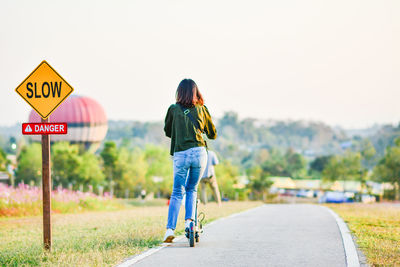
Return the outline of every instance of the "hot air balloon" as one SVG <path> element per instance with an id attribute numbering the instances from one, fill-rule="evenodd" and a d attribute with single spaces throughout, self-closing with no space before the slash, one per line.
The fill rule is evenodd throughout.
<path id="1" fill-rule="evenodd" d="M 107 118 L 104 110 L 98 102 L 91 98 L 82 96 L 72 95 L 63 102 L 50 116 L 50 122 L 66 122 L 68 125 L 68 134 L 64 135 L 51 135 L 51 142 L 63 141 L 67 141 L 73 144 L 82 144 L 88 150 L 95 151 L 100 145 L 100 144 L 105 137 L 108 129 Z M 41 118 L 36 112 L 32 110 L 29 116 L 29 122 L 33 123 L 37 122 L 41 122 Z M 32 136 L 33 141 L 39 141 L 41 140 L 40 136 Z"/>

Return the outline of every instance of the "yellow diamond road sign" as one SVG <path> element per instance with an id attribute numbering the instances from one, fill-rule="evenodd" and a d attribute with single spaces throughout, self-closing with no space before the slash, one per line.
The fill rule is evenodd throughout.
<path id="1" fill-rule="evenodd" d="M 45 120 L 73 91 L 73 89 L 45 60 L 14 90 Z"/>

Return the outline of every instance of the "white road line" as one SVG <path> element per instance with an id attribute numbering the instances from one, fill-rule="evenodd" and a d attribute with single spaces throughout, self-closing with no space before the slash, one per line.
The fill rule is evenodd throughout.
<path id="1" fill-rule="evenodd" d="M 340 231 L 344 248 L 345 252 L 346 260 L 346 265 L 349 267 L 359 267 L 360 265 L 358 256 L 355 244 L 354 244 L 351 233 L 345 222 L 334 211 L 327 207 L 323 206 L 321 206 L 327 209 L 335 219 Z"/>
<path id="2" fill-rule="evenodd" d="M 153 254 L 163 248 L 169 245 L 169 244 L 164 243 L 160 246 L 155 248 L 152 248 L 138 255 L 133 257 L 134 258 L 128 258 L 126 261 L 116 266 L 121 267 L 126 267 L 130 266 L 134 264 L 140 260 Z"/>
<path id="3" fill-rule="evenodd" d="M 159 246 L 154 248 L 152 248 L 147 250 L 142 253 L 127 259 L 123 262 L 122 263 L 117 265 L 116 267 L 128 267 L 133 265 L 139 261 L 153 254 L 162 249 L 171 245 L 173 243 L 164 243 Z M 214 224 L 223 220 L 241 215 L 259 208 L 265 206 L 263 205 L 253 208 L 237 213 L 232 214 L 226 217 L 221 218 L 216 220 L 209 223 L 204 226 L 205 229 Z M 183 235 L 175 237 L 174 242 L 180 241 L 184 238 L 187 238 Z"/>

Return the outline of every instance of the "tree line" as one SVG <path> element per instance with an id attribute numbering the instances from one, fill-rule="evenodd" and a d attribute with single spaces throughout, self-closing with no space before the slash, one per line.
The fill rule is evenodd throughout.
<path id="1" fill-rule="evenodd" d="M 283 153 L 277 149 L 260 149 L 248 154 L 238 165 L 221 157 L 221 164 L 216 167 L 218 182 L 225 197 L 235 198 L 237 192 L 246 193 L 252 192 L 255 198 L 261 198 L 271 185 L 270 176 L 288 177 L 299 179 L 320 179 L 334 181 L 338 180 L 347 181 L 359 181 L 363 184 L 369 180 L 392 183 L 397 190 L 400 182 L 400 137 L 392 147 L 387 147 L 384 157 L 376 158 L 376 151 L 370 142 L 365 142 L 357 151 L 347 150 L 343 153 L 336 155 L 320 156 L 310 161 L 292 149 L 288 149 Z M 119 197 L 137 197 L 142 189 L 154 193 L 160 197 L 166 197 L 171 193 L 173 177 L 171 157 L 167 148 L 159 145 L 146 145 L 143 149 L 126 142 L 119 145 L 112 141 L 107 141 L 96 155 L 83 149 L 80 145 L 63 142 L 55 143 L 52 147 L 52 172 L 53 186 L 85 191 L 92 190 L 98 193 L 105 191 L 111 192 Z M 39 143 L 32 143 L 23 147 L 17 158 L 17 168 L 15 174 L 15 184 L 22 183 L 40 185 L 41 181 L 41 147 Z M 4 151 L 0 150 L 0 169 L 5 171 L 6 159 Z M 246 181 L 241 181 L 239 177 L 245 177 Z"/>
<path id="2" fill-rule="evenodd" d="M 237 192 L 252 192 L 259 197 L 266 192 L 271 183 L 268 178 L 272 176 L 285 176 L 297 179 L 352 180 L 359 181 L 364 184 L 369 180 L 392 183 L 399 190 L 399 143 L 400 127 L 385 126 L 368 138 L 359 136 L 347 137 L 342 131 L 333 129 L 321 123 L 287 122 L 263 122 L 252 119 L 239 119 L 236 113 L 228 112 L 216 122 L 219 135 L 216 141 L 209 142 L 210 148 L 216 152 L 222 163 L 216 169 L 222 191 L 226 197 L 233 198 Z M 76 189 L 113 191 L 116 196 L 136 196 L 143 189 L 161 196 L 168 196 L 172 187 L 172 163 L 168 152 L 169 140 L 163 134 L 161 122 L 136 122 L 110 121 L 106 142 L 96 154 L 87 152 L 81 146 L 67 143 L 55 143 L 52 147 L 53 185 Z M 41 179 L 40 144 L 29 143 L 19 148 L 15 183 L 21 182 L 39 184 Z M 0 151 L 0 170 L 5 170 L 6 162 L 5 153 Z M 13 152 L 7 144 L 7 153 Z M 9 140 L 10 145 L 16 140 Z"/>
<path id="3" fill-rule="evenodd" d="M 75 190 L 92 191 L 96 193 L 111 192 L 118 197 L 138 197 L 142 189 L 155 194 L 159 197 L 167 197 L 171 194 L 173 179 L 172 161 L 168 149 L 162 146 L 150 145 L 140 148 L 125 142 L 119 145 L 112 141 L 106 141 L 99 153 L 95 154 L 87 151 L 81 145 L 64 142 L 58 142 L 52 145 L 51 149 L 52 173 L 53 188 L 61 187 Z M 31 143 L 22 148 L 17 158 L 17 165 L 14 184 L 24 183 L 37 186 L 41 185 L 41 145 L 37 143 Z M 234 193 L 232 186 L 239 173 L 239 169 L 226 161 L 222 161 L 216 169 L 221 185 L 221 190 L 226 196 L 233 197 Z M 0 148 L 0 168 L 5 168 L 5 154 Z"/>

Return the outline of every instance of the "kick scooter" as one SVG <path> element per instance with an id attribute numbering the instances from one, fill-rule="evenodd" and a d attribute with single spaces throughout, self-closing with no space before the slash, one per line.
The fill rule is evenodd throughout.
<path id="1" fill-rule="evenodd" d="M 200 201 L 198 198 L 196 202 L 195 216 L 195 220 L 190 223 L 189 228 L 185 228 L 186 234 L 186 236 L 188 239 L 190 247 L 194 247 L 196 242 L 199 242 L 200 238 L 200 234 L 203 233 L 203 226 L 202 222 L 203 222 L 205 218 L 205 214 L 201 211 L 198 215 L 198 205 Z"/>

